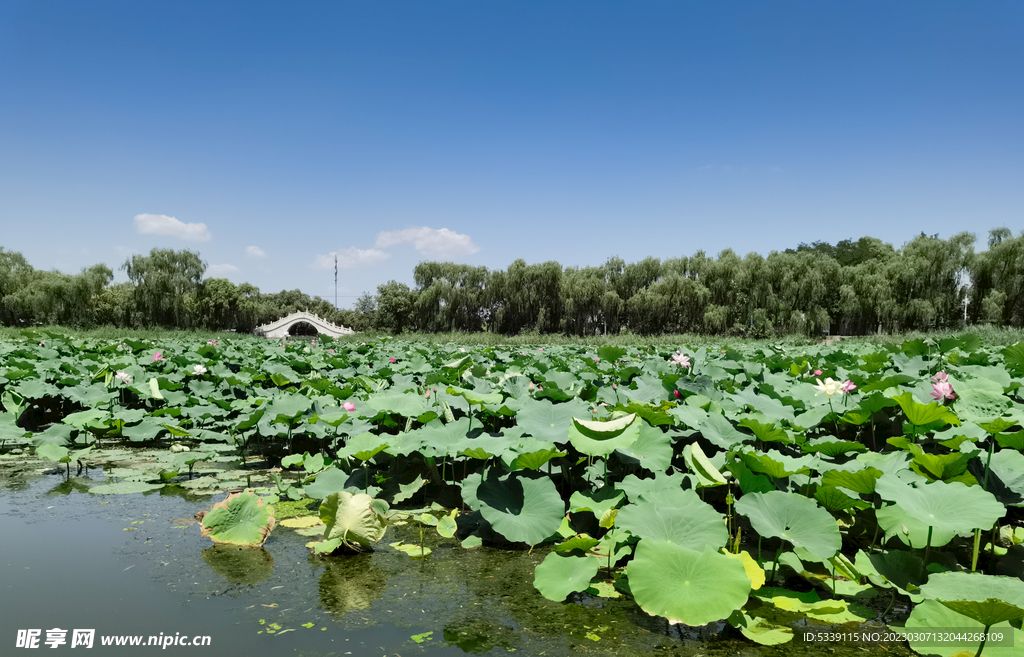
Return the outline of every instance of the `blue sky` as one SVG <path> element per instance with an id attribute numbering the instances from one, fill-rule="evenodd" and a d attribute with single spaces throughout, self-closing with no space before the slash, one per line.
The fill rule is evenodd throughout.
<path id="1" fill-rule="evenodd" d="M 22 252 L 36 268 L 74 272 L 101 261 L 117 269 L 127 256 L 157 247 L 198 250 L 216 275 L 253 283 L 268 292 L 294 288 L 333 299 L 333 253 L 340 254 L 339 306 L 392 278 L 410 283 L 416 262 L 436 258 L 502 269 L 515 259 L 597 266 L 614 254 L 630 261 L 733 250 L 766 254 L 805 242 L 874 236 L 899 246 L 919 233 L 977 232 L 980 250 L 991 227 L 1024 228 L 1024 3 L 1016 2 L 642 2 L 137 3 L 6 0 L 0 14 L 0 247 Z"/>

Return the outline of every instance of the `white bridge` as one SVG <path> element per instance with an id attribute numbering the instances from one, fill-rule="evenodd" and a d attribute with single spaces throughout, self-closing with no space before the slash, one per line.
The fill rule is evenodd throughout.
<path id="1" fill-rule="evenodd" d="M 306 324 L 313 328 L 317 333 L 335 338 L 344 335 L 350 335 L 356 333 L 353 329 L 333 324 L 313 314 L 304 311 L 300 311 L 288 315 L 276 321 L 258 327 L 253 331 L 257 335 L 270 338 L 283 338 L 289 335 L 292 328 L 300 324 Z"/>

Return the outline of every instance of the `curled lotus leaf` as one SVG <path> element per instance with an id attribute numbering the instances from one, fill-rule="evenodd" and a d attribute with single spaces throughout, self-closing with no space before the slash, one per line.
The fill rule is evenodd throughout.
<path id="1" fill-rule="evenodd" d="M 374 510 L 373 506 L 374 498 L 366 494 L 353 494 L 346 491 L 340 491 L 325 498 L 321 503 L 319 511 L 320 519 L 326 524 L 324 535 L 326 541 L 338 540 L 343 545 L 356 550 L 368 547 L 382 538 L 387 528 L 387 518 Z"/>
<path id="2" fill-rule="evenodd" d="M 261 547 L 275 526 L 273 507 L 267 504 L 251 490 L 240 493 L 233 493 L 214 505 L 209 512 L 201 511 L 195 515 L 200 524 L 202 536 L 211 538 L 214 543 Z"/>

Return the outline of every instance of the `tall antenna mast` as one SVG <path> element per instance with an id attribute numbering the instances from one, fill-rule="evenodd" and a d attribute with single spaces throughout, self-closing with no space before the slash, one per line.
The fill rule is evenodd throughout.
<path id="1" fill-rule="evenodd" d="M 335 309 L 337 312 L 338 301 L 337 278 L 338 271 L 337 254 L 335 254 L 334 259 L 334 271 L 335 293 Z"/>

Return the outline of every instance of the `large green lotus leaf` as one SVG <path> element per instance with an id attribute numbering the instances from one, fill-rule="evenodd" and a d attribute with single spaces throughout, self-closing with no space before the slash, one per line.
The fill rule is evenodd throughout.
<path id="1" fill-rule="evenodd" d="M 306 412 L 312 406 L 312 400 L 302 395 L 289 393 L 276 398 L 268 404 L 266 413 L 268 417 L 277 422 L 287 422 L 296 418 Z"/>
<path id="2" fill-rule="evenodd" d="M 367 432 L 346 439 L 344 447 L 338 450 L 337 455 L 339 459 L 353 458 L 361 462 L 367 461 L 384 449 L 389 446 L 388 440 L 389 436 L 382 436 Z"/>
<path id="3" fill-rule="evenodd" d="M 213 505 L 210 512 L 200 516 L 201 536 L 210 538 L 216 543 L 261 547 L 273 529 L 275 524 L 273 509 L 251 490 L 240 493 L 233 493 L 223 500 Z"/>
<path id="4" fill-rule="evenodd" d="M 658 474 L 653 478 L 641 479 L 635 475 L 627 475 L 616 487 L 625 492 L 630 501 L 635 502 L 642 497 L 658 493 L 662 491 L 673 491 L 682 490 L 691 476 L 680 473 L 670 475 Z"/>
<path id="5" fill-rule="evenodd" d="M 765 416 L 774 420 L 785 420 L 792 423 L 795 419 L 793 406 L 787 406 L 780 401 L 766 395 L 757 394 L 751 388 L 747 388 L 731 396 L 734 400 L 743 405 L 748 406 L 761 413 Z"/>
<path id="6" fill-rule="evenodd" d="M 777 479 L 797 475 L 809 475 L 812 468 L 818 466 L 818 461 L 812 456 L 807 456 L 795 458 L 775 450 L 768 450 L 764 452 L 745 451 L 738 454 L 747 467 L 753 472 L 766 474 Z"/>
<path id="7" fill-rule="evenodd" d="M 640 425 L 643 421 L 637 422 L 635 413 L 622 418 L 608 422 L 586 421 L 573 417 L 568 428 L 568 438 L 572 445 L 580 452 L 589 456 L 606 457 L 617 449 L 625 449 L 631 446 L 640 436 Z M 601 431 L 598 425 L 608 425 L 608 431 Z"/>
<path id="8" fill-rule="evenodd" d="M 467 417 L 463 417 L 456 421 L 445 424 L 436 419 L 429 422 L 422 428 L 409 433 L 416 434 L 422 445 L 420 451 L 426 456 L 440 457 L 445 456 L 455 456 L 462 450 L 471 446 L 470 441 L 467 435 L 471 427 L 471 420 Z"/>
<path id="9" fill-rule="evenodd" d="M 987 529 L 1006 514 L 1006 508 L 997 501 L 993 495 L 978 486 L 968 486 L 959 482 L 934 481 L 930 483 L 916 487 L 907 486 L 895 502 L 907 515 L 917 519 L 926 526 L 958 534 L 970 533 L 976 528 Z"/>
<path id="10" fill-rule="evenodd" d="M 1002 449 L 993 454 L 990 463 L 990 477 L 995 476 L 1007 488 L 1018 496 L 1024 498 L 1024 455 L 1015 450 Z M 1024 506 L 1024 501 L 1013 503 L 1013 506 Z"/>
<path id="11" fill-rule="evenodd" d="M 321 499 L 325 498 L 333 493 L 343 490 L 349 486 L 350 475 L 339 469 L 332 466 L 318 473 L 314 482 L 306 485 L 303 489 L 306 495 L 315 499 Z"/>
<path id="12" fill-rule="evenodd" d="M 551 479 L 546 477 L 533 478 L 516 472 L 502 477 L 489 477 L 481 482 L 476 491 L 476 501 L 483 516 L 492 526 L 494 530 L 511 542 L 520 542 L 535 545 L 552 536 L 558 529 L 565 514 L 565 504 Z"/>
<path id="13" fill-rule="evenodd" d="M 906 511 L 900 506 L 894 504 L 880 507 L 875 512 L 877 523 L 884 533 L 887 541 L 894 536 L 900 539 L 903 544 L 913 548 L 922 548 L 926 546 L 928 540 L 929 526 L 915 516 Z M 948 544 L 957 533 L 945 528 L 937 528 L 933 527 L 931 535 L 931 547 L 938 547 Z M 907 535 L 903 531 L 904 526 L 908 531 Z"/>
<path id="14" fill-rule="evenodd" d="M 427 409 L 425 401 L 421 395 L 415 394 L 398 394 L 390 392 L 371 395 L 367 398 L 366 404 L 375 411 L 391 413 L 406 417 L 417 417 L 424 413 Z"/>
<path id="15" fill-rule="evenodd" d="M 652 426 L 646 422 L 639 422 L 639 438 L 628 447 L 618 450 L 620 457 L 629 465 L 636 464 L 654 473 L 664 472 L 670 467 L 673 454 L 672 437 L 658 426 Z"/>
<path id="16" fill-rule="evenodd" d="M 775 422 L 762 422 L 757 419 L 759 415 L 755 416 L 751 415 L 739 420 L 738 425 L 750 429 L 756 438 L 763 442 L 779 442 L 788 444 L 794 442 L 788 433 Z"/>
<path id="17" fill-rule="evenodd" d="M 375 499 L 363 493 L 353 494 L 344 490 L 330 495 L 322 501 L 319 510 L 319 516 L 326 526 L 324 533 L 325 540 L 338 539 L 350 546 L 356 544 L 365 547 L 377 542 L 383 537 L 387 527 L 387 518 L 375 512 L 371 505 Z"/>
<path id="18" fill-rule="evenodd" d="M 814 498 L 822 507 L 831 512 L 844 512 L 854 508 L 860 510 L 869 508 L 870 504 L 859 499 L 850 497 L 840 490 L 831 486 L 819 486 L 815 492 Z"/>
<path id="19" fill-rule="evenodd" d="M 801 446 L 802 451 L 806 453 L 818 453 L 833 457 L 845 454 L 849 452 L 865 452 L 868 448 L 862 443 L 853 441 L 837 440 L 830 436 L 813 439 Z"/>
<path id="20" fill-rule="evenodd" d="M 1015 577 L 996 576 L 963 572 L 945 572 L 931 575 L 926 583 L 921 586 L 921 593 L 928 598 L 936 600 L 951 609 L 987 626 L 1024 617 L 1024 582 Z"/>
<path id="21" fill-rule="evenodd" d="M 728 533 L 723 516 L 712 507 L 701 500 L 693 490 L 676 490 L 657 494 L 645 495 L 638 501 L 620 508 L 615 525 L 643 539 L 667 540 L 692 550 L 701 551 L 708 545 L 716 549 L 728 542 Z"/>
<path id="22" fill-rule="evenodd" d="M 987 378 L 973 378 L 971 379 L 951 381 L 957 396 L 954 406 L 958 416 L 964 420 L 980 424 L 990 422 L 1002 416 L 1006 409 L 1011 406 L 1012 401 L 1004 395 L 1003 386 Z"/>
<path id="23" fill-rule="evenodd" d="M 572 494 L 569 501 L 569 512 L 590 511 L 599 519 L 607 511 L 620 505 L 625 500 L 625 493 L 612 486 L 606 486 L 594 491 L 577 491 Z"/>
<path id="24" fill-rule="evenodd" d="M 976 654 L 980 642 L 962 640 L 958 641 L 938 642 L 929 639 L 929 635 L 939 632 L 958 634 L 981 633 L 986 629 L 982 624 L 933 600 L 927 600 L 916 605 L 902 628 L 896 628 L 906 632 L 911 638 L 910 647 L 920 654 L 948 657 L 961 653 L 972 655 Z M 1013 635 L 1013 646 L 995 646 L 990 643 L 984 648 L 983 657 L 1024 657 L 1024 633 L 1016 629 L 1007 621 L 992 626 L 988 631 Z"/>
<path id="25" fill-rule="evenodd" d="M 883 473 L 877 469 L 868 467 L 861 470 L 853 471 L 830 470 L 823 473 L 822 478 L 822 483 L 827 486 L 843 488 L 862 494 L 870 494 L 874 492 L 877 480 Z"/>
<path id="26" fill-rule="evenodd" d="M 739 432 L 728 419 L 717 413 L 710 413 L 698 428 L 705 439 L 721 449 L 728 450 L 738 444 L 751 440 L 752 436 Z"/>
<path id="27" fill-rule="evenodd" d="M 951 423 L 955 424 L 959 423 L 957 417 L 946 407 L 933 402 L 926 404 L 921 404 L 914 399 L 912 393 L 907 392 L 892 398 L 899 404 L 910 423 L 917 426 L 923 426 L 936 422 Z"/>
<path id="28" fill-rule="evenodd" d="M 634 558 L 627 567 L 630 589 L 638 605 L 649 614 L 661 616 L 693 626 L 699 626 L 728 617 L 747 601 L 752 586 L 742 564 L 719 553 L 709 544 L 701 552 L 686 548 L 669 541 L 644 539 L 637 546 Z"/>
<path id="29" fill-rule="evenodd" d="M 545 598 L 557 602 L 562 602 L 571 593 L 586 590 L 590 585 L 591 580 L 598 572 L 600 565 L 596 559 L 585 556 L 561 555 L 552 551 L 535 569 L 534 585 Z"/>
<path id="30" fill-rule="evenodd" d="M 518 443 L 518 439 L 512 436 L 496 435 L 483 433 L 471 438 L 467 436 L 462 448 L 458 453 L 459 456 L 465 456 L 479 460 L 486 460 L 490 458 L 500 456 L 511 449 Z"/>
<path id="31" fill-rule="evenodd" d="M 524 400 L 522 410 L 516 414 L 516 423 L 527 433 L 538 439 L 563 445 L 568 441 L 567 429 L 571 426 L 573 416 L 579 416 L 584 417 L 590 413 L 590 407 L 582 400 L 574 398 L 563 403 L 554 403 L 544 400 Z"/>
<path id="32" fill-rule="evenodd" d="M 471 404 L 475 404 L 484 405 L 482 404 L 494 405 L 501 404 L 503 400 L 503 396 L 500 392 L 484 393 L 468 389 L 455 386 L 449 386 L 446 391 L 450 394 L 463 397 Z"/>
<path id="33" fill-rule="evenodd" d="M 736 512 L 748 517 L 754 529 L 762 536 L 780 538 L 791 543 L 795 547 L 803 547 L 816 556 L 825 559 L 831 558 L 839 551 L 842 541 L 838 525 L 829 512 L 817 505 L 814 500 L 792 493 L 775 491 L 766 493 L 752 493 L 743 495 L 735 505 Z"/>
<path id="34" fill-rule="evenodd" d="M 905 592 L 915 590 L 926 581 L 928 576 L 923 559 L 906 550 L 889 550 L 885 552 L 878 552 L 868 555 L 862 551 L 858 552 L 855 563 L 858 571 L 867 576 L 870 582 L 876 586 L 883 587 L 895 586 Z"/>

